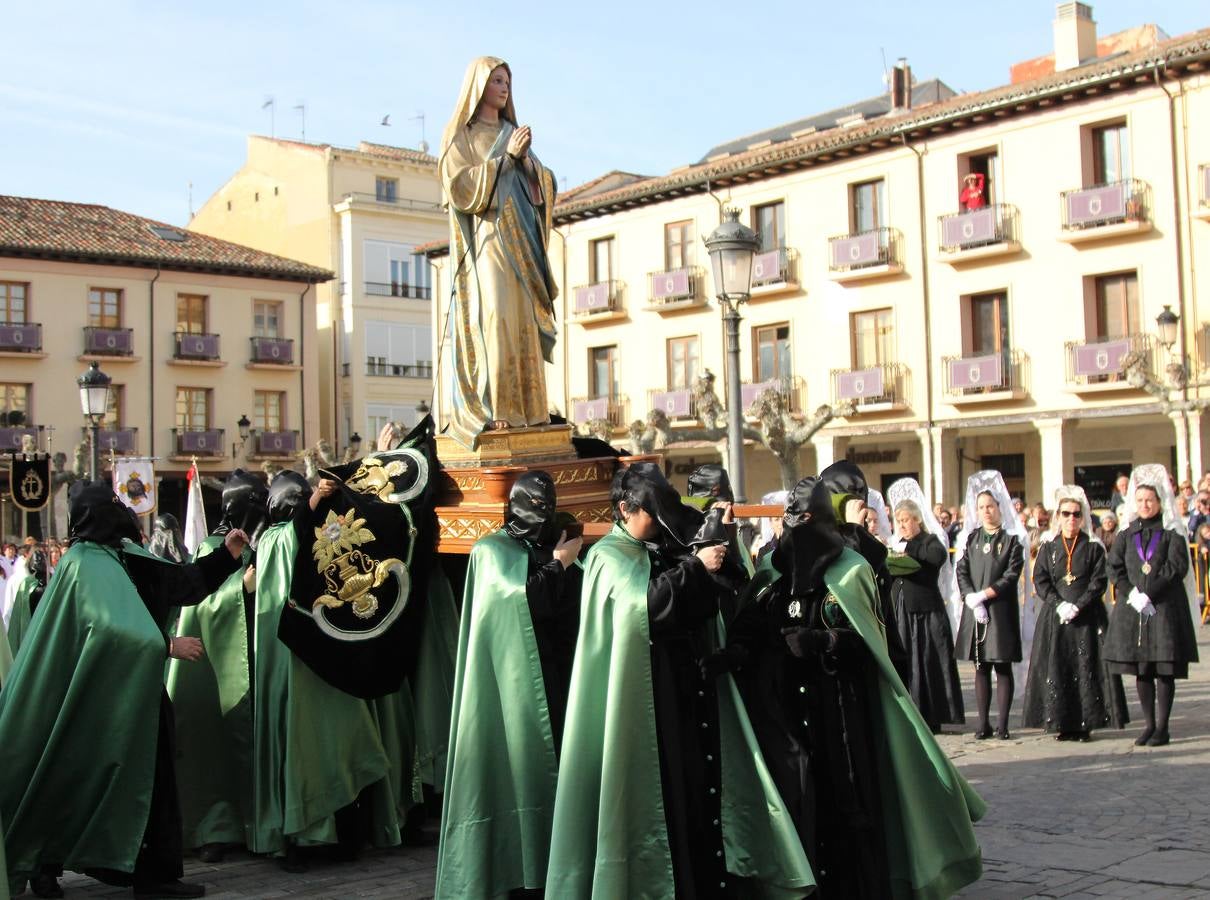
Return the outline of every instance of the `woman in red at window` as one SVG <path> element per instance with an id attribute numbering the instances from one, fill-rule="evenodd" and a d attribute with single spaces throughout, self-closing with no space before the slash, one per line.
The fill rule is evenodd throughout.
<path id="1" fill-rule="evenodd" d="M 985 189 L 985 176 L 981 173 L 969 173 L 964 178 L 964 185 L 959 198 L 961 208 L 965 211 L 973 211 L 986 206 Z"/>

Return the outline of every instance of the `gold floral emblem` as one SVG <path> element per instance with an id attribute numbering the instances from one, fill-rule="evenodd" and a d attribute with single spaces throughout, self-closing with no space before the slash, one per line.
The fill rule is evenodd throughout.
<path id="1" fill-rule="evenodd" d="M 402 448 L 390 453 L 386 459 L 375 456 L 369 456 L 363 459 L 351 478 L 346 481 L 346 486 L 353 491 L 374 496 L 385 503 L 402 503 L 413 499 L 423 492 L 428 480 L 428 461 L 421 453 L 412 448 Z M 418 474 L 411 486 L 401 490 L 395 480 L 409 471 L 408 459 L 415 467 Z"/>
<path id="2" fill-rule="evenodd" d="M 398 559 L 375 560 L 360 549 L 362 545 L 375 540 L 374 534 L 366 526 L 366 519 L 357 517 L 354 509 L 350 508 L 343 516 L 330 509 L 323 525 L 314 529 L 316 539 L 312 549 L 319 573 L 324 580 L 327 592 L 315 600 L 313 608 L 321 606 L 336 610 L 350 604 L 354 615 L 362 619 L 370 619 L 378 611 L 378 600 L 369 592 L 384 583 L 393 572 L 402 570 L 404 564 Z"/>

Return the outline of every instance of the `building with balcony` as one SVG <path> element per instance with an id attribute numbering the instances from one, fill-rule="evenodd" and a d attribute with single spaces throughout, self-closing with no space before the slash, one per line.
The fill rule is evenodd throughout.
<path id="1" fill-rule="evenodd" d="M 63 451 L 70 460 L 74 447 L 86 439 L 75 380 L 92 360 L 112 379 L 110 408 L 102 423 L 98 444 L 104 466 L 111 454 L 155 457 L 161 508 L 178 514 L 184 501 L 184 476 L 194 456 L 202 473 L 223 478 L 236 464 L 255 468 L 261 456 L 296 459 L 302 440 L 319 438 L 315 289 L 332 276 L 326 270 L 105 207 L 0 196 L 0 449 L 20 448 L 23 434 L 32 435 L 41 450 Z M 255 437 L 284 433 L 295 435 L 293 446 L 276 443 L 264 454 L 249 442 L 234 455 L 230 439 L 241 416 L 249 416 Z M 2 524 L 5 536 L 21 533 L 25 525 L 12 517 L 9 505 Z"/>
<path id="2" fill-rule="evenodd" d="M 354 149 L 250 135 L 245 164 L 196 212 L 189 230 L 234 241 L 338 272 L 336 280 L 317 286 L 318 365 L 320 433 L 339 447 L 355 432 L 371 440 L 388 420 L 411 426 L 419 419 L 418 407 L 431 399 L 435 341 L 432 322 L 434 293 L 428 260 L 417 248 L 435 239 L 448 238 L 448 218 L 442 208 L 435 158 L 424 152 L 361 141 Z M 264 342 L 253 348 L 259 365 L 273 367 L 289 349 L 286 344 Z M 193 334 L 186 340 L 196 346 Z"/>

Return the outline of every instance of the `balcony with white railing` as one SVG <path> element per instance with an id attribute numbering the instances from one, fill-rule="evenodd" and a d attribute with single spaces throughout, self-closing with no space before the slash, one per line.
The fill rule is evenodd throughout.
<path id="1" fill-rule="evenodd" d="M 17 357 L 30 356 L 42 357 L 42 327 L 40 323 L 27 323 L 11 324 L 5 323 L 0 325 L 0 354 L 10 354 Z"/>
<path id="2" fill-rule="evenodd" d="M 1068 385 L 1071 392 L 1080 394 L 1112 391 L 1135 390 L 1122 370 L 1123 363 L 1131 353 L 1141 355 L 1148 370 L 1154 372 L 1155 358 L 1154 338 L 1147 334 L 1132 334 L 1119 337 L 1067 342 L 1065 346 Z"/>
<path id="3" fill-rule="evenodd" d="M 900 411 L 908 408 L 910 404 L 909 370 L 903 364 L 889 363 L 858 369 L 835 369 L 831 370 L 833 404 L 851 403 L 857 414 L 865 414 Z"/>
<path id="4" fill-rule="evenodd" d="M 582 325 L 591 325 L 625 318 L 626 312 L 623 304 L 624 284 L 616 279 L 577 286 L 573 289 L 572 306 L 570 320 Z"/>
<path id="5" fill-rule="evenodd" d="M 1142 179 L 1127 179 L 1120 181 L 1081 189 L 1065 191 L 1061 195 L 1062 230 L 1058 239 L 1067 243 L 1076 244 L 1144 233 L 1152 230 L 1151 211 L 1151 187 Z"/>
<path id="6" fill-rule="evenodd" d="M 882 227 L 867 231 L 836 236 L 829 239 L 829 279 L 840 282 L 849 282 L 897 275 L 903 272 L 902 238 L 898 230 L 886 227 Z"/>
<path id="7" fill-rule="evenodd" d="M 762 298 L 799 290 L 800 286 L 798 271 L 798 252 L 792 248 L 782 247 L 756 253 L 753 262 L 753 272 L 750 299 L 755 300 Z"/>
<path id="8" fill-rule="evenodd" d="M 942 361 L 945 375 L 945 394 L 947 402 L 957 406 L 970 404 L 1004 402 L 1022 399 L 1028 395 L 1029 365 L 1028 357 L 1020 351 L 1005 351 L 998 353 L 945 357 Z"/>
<path id="9" fill-rule="evenodd" d="M 704 307 L 707 303 L 703 286 L 703 275 L 700 267 L 683 267 L 677 269 L 648 273 L 648 299 L 646 308 L 663 314 Z"/>
<path id="10" fill-rule="evenodd" d="M 1018 212 L 1016 207 L 1006 204 L 993 204 L 974 210 L 967 210 L 954 214 L 942 216 L 938 219 L 940 260 L 951 265 L 1018 253 L 1021 249 L 1017 231 L 1018 223 Z"/>
<path id="11" fill-rule="evenodd" d="M 628 425 L 629 401 L 626 395 L 617 395 L 613 397 L 573 398 L 571 405 L 571 423 L 583 426 L 595 421 L 606 421 L 613 430 L 624 430 Z"/>

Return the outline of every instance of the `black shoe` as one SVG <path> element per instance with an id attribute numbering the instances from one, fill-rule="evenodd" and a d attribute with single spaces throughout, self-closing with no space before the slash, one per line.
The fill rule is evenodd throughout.
<path id="1" fill-rule="evenodd" d="M 295 845 L 291 845 L 287 847 L 285 855 L 277 860 L 279 866 L 284 872 L 295 874 L 304 873 L 309 870 L 309 865 L 304 853 L 301 848 Z"/>
<path id="2" fill-rule="evenodd" d="M 1134 743 L 1137 746 L 1144 746 L 1148 744 L 1155 732 L 1154 726 L 1146 728 L 1135 740 Z"/>
<path id="3" fill-rule="evenodd" d="M 1076 736 L 1072 733 L 1068 732 L 1060 732 L 1053 738 L 1057 741 L 1063 742 L 1075 740 Z"/>
<path id="4" fill-rule="evenodd" d="M 64 893 L 55 876 L 44 874 L 39 874 L 34 876 L 30 880 L 30 888 L 33 894 L 40 898 L 62 898 Z"/>
<path id="5" fill-rule="evenodd" d="M 134 886 L 133 896 L 142 900 L 151 900 L 151 898 L 194 898 L 204 896 L 206 890 L 204 885 L 173 880 L 168 882 L 151 882 Z"/>
<path id="6" fill-rule="evenodd" d="M 214 843 L 201 846 L 197 853 L 199 861 L 211 864 L 221 863 L 224 859 L 225 855 L 225 849 L 222 844 Z"/>
<path id="7" fill-rule="evenodd" d="M 995 735 L 998 740 L 1011 740 L 1011 735 L 1007 728 L 1003 728 L 996 731 Z"/>
<path id="8" fill-rule="evenodd" d="M 974 736 L 976 740 L 985 740 L 992 737 L 994 733 L 990 725 L 988 725 L 975 731 Z"/>
<path id="9" fill-rule="evenodd" d="M 1166 730 L 1158 730 L 1147 740 L 1146 745 L 1154 747 L 1167 745 L 1170 741 L 1170 733 Z"/>

